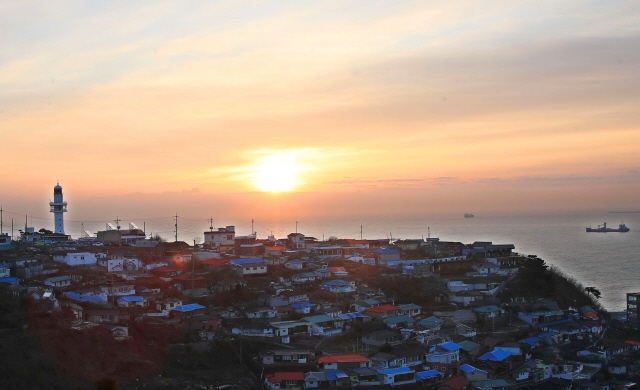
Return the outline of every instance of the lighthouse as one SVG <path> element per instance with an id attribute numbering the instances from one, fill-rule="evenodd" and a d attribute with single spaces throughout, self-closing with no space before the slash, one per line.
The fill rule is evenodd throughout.
<path id="1" fill-rule="evenodd" d="M 50 212 L 54 213 L 55 219 L 55 234 L 65 234 L 64 229 L 63 213 L 67 211 L 67 203 L 63 201 L 63 197 L 62 188 L 58 183 L 54 188 L 54 198 L 53 202 L 50 202 Z"/>

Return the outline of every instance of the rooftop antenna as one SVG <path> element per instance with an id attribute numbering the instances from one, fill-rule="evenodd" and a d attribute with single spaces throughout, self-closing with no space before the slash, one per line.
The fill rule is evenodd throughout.
<path id="1" fill-rule="evenodd" d="M 116 223 L 117 230 L 120 230 L 121 227 L 119 223 L 121 221 L 117 215 L 116 220 L 113 221 Z"/>
<path id="2" fill-rule="evenodd" d="M 428 239 L 432 238 L 430 236 L 430 227 L 428 227 Z"/>
<path id="3" fill-rule="evenodd" d="M 2 226 L 3 228 L 3 221 L 2 217 L 3 213 L 2 206 L 0 206 L 0 235 L 4 234 L 3 233 Z"/>
<path id="4" fill-rule="evenodd" d="M 212 216 L 211 217 L 211 218 L 206 221 L 210 222 L 210 231 L 213 231 L 213 222 L 214 220 Z"/>
<path id="5" fill-rule="evenodd" d="M 296 221 L 296 230 L 295 231 L 297 235 L 298 232 L 298 221 Z"/>
<path id="6" fill-rule="evenodd" d="M 254 219 L 252 219 L 251 224 L 252 222 L 251 234 L 254 235 L 255 235 L 254 226 Z"/>
<path id="7" fill-rule="evenodd" d="M 362 240 L 363 238 L 363 227 L 361 224 L 360 234 L 361 238 L 359 239 Z"/>

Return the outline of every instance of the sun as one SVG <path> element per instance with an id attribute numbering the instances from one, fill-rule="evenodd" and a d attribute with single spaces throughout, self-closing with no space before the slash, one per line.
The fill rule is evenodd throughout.
<path id="1" fill-rule="evenodd" d="M 295 188 L 299 183 L 298 175 L 303 170 L 295 155 L 283 152 L 281 153 L 275 153 L 265 156 L 255 165 L 254 178 L 255 185 L 260 191 L 269 192 L 288 192 Z"/>

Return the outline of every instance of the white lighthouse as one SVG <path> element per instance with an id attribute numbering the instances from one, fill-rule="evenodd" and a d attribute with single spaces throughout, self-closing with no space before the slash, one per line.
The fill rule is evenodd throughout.
<path id="1" fill-rule="evenodd" d="M 54 201 L 50 203 L 50 210 L 55 216 L 55 233 L 60 234 L 65 234 L 64 229 L 63 213 L 67 211 L 67 203 L 63 201 L 63 197 L 62 188 L 58 183 L 54 188 Z"/>

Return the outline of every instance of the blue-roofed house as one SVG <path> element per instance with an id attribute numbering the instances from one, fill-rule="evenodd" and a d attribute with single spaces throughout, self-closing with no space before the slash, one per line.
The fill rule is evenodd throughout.
<path id="1" fill-rule="evenodd" d="M 425 366 L 438 371 L 448 373 L 454 376 L 459 374 L 459 363 L 460 357 L 459 355 L 461 348 L 458 344 L 451 342 L 446 342 L 444 343 L 437 344 L 433 350 L 425 356 Z"/>
<path id="2" fill-rule="evenodd" d="M 58 277 L 53 277 L 47 278 L 44 282 L 45 286 L 50 286 L 56 288 L 62 288 L 70 286 L 71 282 L 71 278 L 68 276 L 56 276 Z"/>
<path id="3" fill-rule="evenodd" d="M 2 264 L 0 264 L 0 278 L 2 278 L 10 276 L 10 270 L 6 265 Z"/>
<path id="4" fill-rule="evenodd" d="M 417 381 L 426 382 L 424 383 L 436 382 L 441 380 L 444 378 L 445 374 L 436 370 L 430 370 L 426 371 L 423 371 L 414 373 L 414 377 Z"/>
<path id="5" fill-rule="evenodd" d="M 289 306 L 292 307 L 296 313 L 309 314 L 313 305 L 309 302 L 297 302 L 299 303 L 294 303 Z"/>
<path id="6" fill-rule="evenodd" d="M 321 283 L 320 286 L 323 289 L 329 291 L 333 293 L 346 293 L 355 291 L 355 286 L 352 284 L 339 279 L 333 280 Z"/>
<path id="7" fill-rule="evenodd" d="M 434 331 L 439 330 L 444 320 L 436 317 L 435 316 L 431 316 L 431 317 L 426 318 L 418 322 L 418 325 L 425 326 Z"/>
<path id="8" fill-rule="evenodd" d="M 392 261 L 400 261 L 400 251 L 396 249 L 377 248 L 374 252 L 375 257 L 379 265 L 386 265 L 387 262 Z"/>
<path id="9" fill-rule="evenodd" d="M 388 369 L 377 370 L 379 374 L 382 374 L 383 378 L 383 384 L 398 385 L 414 383 L 416 382 L 414 375 L 415 371 L 408 367 L 400 367 L 396 368 L 392 368 Z"/>
<path id="10" fill-rule="evenodd" d="M 542 343 L 542 339 L 538 337 L 529 337 L 531 338 L 527 338 L 517 341 L 521 344 L 527 345 L 532 347 L 536 347 L 541 345 Z"/>
<path id="11" fill-rule="evenodd" d="M 479 356 L 479 360 L 485 360 L 497 362 L 501 362 L 504 361 L 512 356 L 510 353 L 503 350 L 499 348 L 497 348 L 492 351 L 485 354 L 480 357 Z"/>
<path id="12" fill-rule="evenodd" d="M 460 370 L 463 376 L 469 381 L 480 381 L 488 379 L 488 372 L 479 369 L 467 364 L 460 365 Z"/>
<path id="13" fill-rule="evenodd" d="M 127 297 L 122 297 L 117 300 L 117 302 L 118 306 L 123 307 L 146 307 L 147 305 L 147 301 L 144 297 L 138 296 L 125 296 Z"/>
<path id="14" fill-rule="evenodd" d="M 185 305 L 171 309 L 170 314 L 170 318 L 182 318 L 201 315 L 204 315 L 206 309 L 204 306 L 197 304 L 189 304 Z"/>

